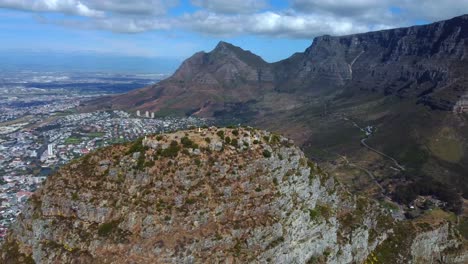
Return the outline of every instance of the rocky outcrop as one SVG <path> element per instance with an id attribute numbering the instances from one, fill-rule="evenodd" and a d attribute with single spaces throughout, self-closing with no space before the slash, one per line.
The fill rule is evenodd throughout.
<path id="1" fill-rule="evenodd" d="M 282 136 L 248 128 L 220 129 L 214 128 L 184 131 L 147 137 L 130 144 L 113 146 L 88 155 L 64 167 L 56 174 L 48 178 L 43 188 L 34 194 L 25 210 L 11 229 L 1 252 L 1 263 L 18 263 L 32 261 L 39 263 L 205 263 L 209 262 L 248 263 L 372 263 L 377 260 L 381 263 L 418 263 L 422 256 L 429 261 L 445 257 L 453 263 L 463 263 L 460 253 L 461 238 L 448 226 L 401 238 L 402 246 L 409 245 L 408 250 L 393 254 L 394 243 L 404 230 L 401 223 L 394 222 L 389 213 L 368 198 L 349 194 L 342 186 L 315 164 L 307 160 L 301 150 L 290 141 Z M 406 222 L 405 227 L 414 225 Z"/>

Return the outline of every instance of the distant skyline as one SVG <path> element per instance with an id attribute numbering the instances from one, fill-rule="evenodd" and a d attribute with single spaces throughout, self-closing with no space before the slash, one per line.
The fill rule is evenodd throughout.
<path id="1" fill-rule="evenodd" d="M 314 37 L 326 34 L 333 35 L 344 35 L 369 31 L 428 23 L 468 13 L 468 1 L 442 0 L 438 1 L 422 0 L 418 1 L 406 0 L 250 0 L 176 0 L 172 1 L 154 0 L 128 1 L 120 0 L 0 0 L 0 58 L 7 56 L 14 62 L 14 56 L 34 52 L 44 54 L 66 54 L 75 55 L 84 53 L 88 56 L 96 55 L 100 58 L 117 57 L 136 58 L 149 61 L 169 61 L 170 66 L 163 71 L 172 71 L 176 64 L 199 50 L 210 51 L 221 39 L 252 51 L 270 62 L 287 58 L 295 52 L 303 51 L 311 44 Z"/>

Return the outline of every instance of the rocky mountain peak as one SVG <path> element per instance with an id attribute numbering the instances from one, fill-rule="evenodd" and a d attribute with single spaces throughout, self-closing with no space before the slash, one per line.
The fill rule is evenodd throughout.
<path id="1" fill-rule="evenodd" d="M 240 60 L 248 65 L 257 67 L 258 66 L 266 66 L 267 64 L 260 56 L 256 55 L 249 51 L 241 48 L 232 44 L 222 41 L 220 41 L 215 48 L 208 54 L 213 57 L 217 59 L 224 56 L 233 57 Z"/>
<path id="2" fill-rule="evenodd" d="M 230 43 L 222 41 L 220 41 L 216 46 L 213 51 L 214 52 L 226 52 L 234 50 L 240 47 L 237 47 Z"/>
<path id="3" fill-rule="evenodd" d="M 245 263 L 249 262 L 298 263 L 362 263 L 366 262 L 405 263 L 412 259 L 429 262 L 438 257 L 443 250 L 450 249 L 451 254 L 445 253 L 445 260 L 451 260 L 452 254 L 462 260 L 456 249 L 461 245 L 447 223 L 441 222 L 420 230 L 409 224 L 399 225 L 376 203 L 364 197 L 352 197 L 330 176 L 304 157 L 303 152 L 288 139 L 276 134 L 250 128 L 221 128 L 211 127 L 150 136 L 128 144 L 111 146 L 86 156 L 64 167 L 56 174 L 48 178 L 43 188 L 35 193 L 27 207 L 12 228 L 1 251 L 0 263 L 30 262 L 43 263 L 195 263 L 217 262 Z"/>

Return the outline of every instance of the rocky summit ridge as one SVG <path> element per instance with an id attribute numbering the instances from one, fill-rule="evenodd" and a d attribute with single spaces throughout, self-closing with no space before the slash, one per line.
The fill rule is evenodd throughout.
<path id="1" fill-rule="evenodd" d="M 211 127 L 149 136 L 131 143 L 111 146 L 94 152 L 65 166 L 47 180 L 42 188 L 35 193 L 11 230 L 2 248 L 0 263 L 276 263 L 419 263 L 440 261 L 446 263 L 466 263 L 468 257 L 464 241 L 449 222 L 440 218 L 431 222 L 422 220 L 397 222 L 392 218 L 389 211 L 365 196 L 352 195 L 338 182 L 305 157 L 303 153 L 291 140 L 276 134 L 250 128 L 221 128 Z"/>

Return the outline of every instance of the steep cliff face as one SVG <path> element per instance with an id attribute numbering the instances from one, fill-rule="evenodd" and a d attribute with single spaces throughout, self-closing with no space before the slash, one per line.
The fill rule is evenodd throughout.
<path id="1" fill-rule="evenodd" d="M 462 61 L 467 62 L 468 16 L 462 16 L 449 20 L 427 25 L 396 29 L 339 37 L 324 36 L 316 38 L 311 46 L 303 53 L 297 54 L 291 58 L 276 64 L 278 78 L 283 81 L 278 83 L 277 89 L 283 91 L 289 91 L 290 87 L 303 92 L 312 89 L 334 89 L 345 86 L 351 89 L 383 92 L 387 94 L 394 94 L 402 97 L 415 96 L 429 96 L 441 88 L 456 81 L 449 73 Z"/>
<path id="2" fill-rule="evenodd" d="M 1 263 L 35 262 L 40 263 L 205 263 L 209 262 L 252 263 L 417 263 L 421 260 L 434 261 L 442 258 L 450 263 L 462 263 L 467 260 L 461 239 L 445 220 L 434 226 L 409 222 L 396 223 L 385 210 L 368 198 L 353 196 L 331 177 L 305 158 L 304 153 L 289 140 L 281 136 L 249 128 L 227 129 L 210 128 L 199 131 L 194 130 L 153 136 L 125 145 L 118 145 L 95 152 L 66 166 L 46 181 L 45 186 L 32 197 L 27 208 L 12 228 L 1 251 Z"/>

